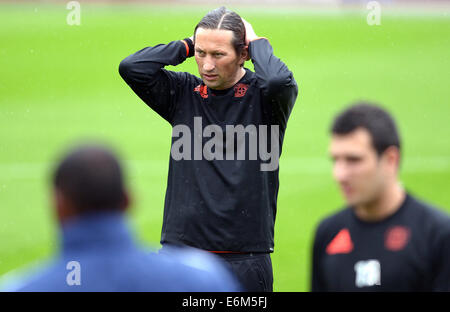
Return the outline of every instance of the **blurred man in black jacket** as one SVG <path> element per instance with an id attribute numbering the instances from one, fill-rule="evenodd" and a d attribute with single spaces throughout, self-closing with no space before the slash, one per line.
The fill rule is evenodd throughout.
<path id="1" fill-rule="evenodd" d="M 330 153 L 333 160 L 333 175 L 339 185 L 347 203 L 347 207 L 322 221 L 318 227 L 314 242 L 313 257 L 312 291 L 450 291 L 450 219 L 447 214 L 419 200 L 404 190 L 398 178 L 401 143 L 395 122 L 386 111 L 372 104 L 360 103 L 345 110 L 337 116 L 332 126 L 332 138 L 330 146 Z"/>

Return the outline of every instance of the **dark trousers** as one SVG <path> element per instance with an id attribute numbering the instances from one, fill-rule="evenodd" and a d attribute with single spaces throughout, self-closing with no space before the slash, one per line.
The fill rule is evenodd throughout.
<path id="1" fill-rule="evenodd" d="M 252 292 L 273 292 L 273 273 L 270 253 L 249 253 L 247 254 L 218 254 L 228 265 L 229 269 L 233 272 L 241 284 L 245 291 Z"/>

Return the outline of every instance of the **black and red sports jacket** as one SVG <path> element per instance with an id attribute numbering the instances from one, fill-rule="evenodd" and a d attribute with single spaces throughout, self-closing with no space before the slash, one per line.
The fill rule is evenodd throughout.
<path id="1" fill-rule="evenodd" d="M 272 47 L 267 39 L 262 38 L 249 43 L 249 52 L 256 72 L 245 69 L 246 73 L 236 85 L 228 90 L 217 92 L 208 88 L 201 79 L 189 73 L 164 70 L 165 65 L 178 65 L 194 54 L 192 41 L 187 39 L 145 48 L 127 57 L 120 63 L 119 70 L 121 76 L 137 95 L 152 109 L 173 126 L 172 149 L 190 157 L 176 158 L 171 153 L 164 210 L 161 243 L 184 244 L 211 251 L 256 252 L 272 252 L 274 245 L 274 227 L 277 205 L 277 195 L 279 186 L 278 164 L 270 170 L 261 170 L 261 165 L 272 161 L 259 153 L 252 157 L 250 148 L 256 141 L 259 150 L 264 147 L 269 152 L 276 144 L 279 148 L 279 156 L 288 119 L 297 97 L 298 89 L 292 73 L 280 59 L 274 56 Z M 249 132 L 245 134 L 245 139 L 226 140 L 227 126 L 244 126 Z M 224 157 L 208 158 L 204 150 L 208 145 L 211 153 L 217 153 L 221 146 Z M 184 135 L 192 144 L 180 146 L 180 141 Z M 271 139 L 270 130 L 277 126 L 276 139 Z M 223 146 L 216 145 L 211 149 L 212 138 L 216 144 L 223 139 Z M 245 157 L 238 153 L 245 151 Z M 250 133 L 252 128 L 258 133 Z"/>
<path id="2" fill-rule="evenodd" d="M 354 212 L 354 207 L 347 207 L 321 221 L 316 230 L 313 246 L 312 261 L 311 290 L 322 292 L 336 292 L 340 291 L 351 292 L 361 291 L 368 292 L 415 292 L 450 291 L 450 216 L 439 209 L 417 199 L 409 194 L 406 194 L 405 200 L 395 213 L 381 221 L 371 222 L 360 220 Z"/>

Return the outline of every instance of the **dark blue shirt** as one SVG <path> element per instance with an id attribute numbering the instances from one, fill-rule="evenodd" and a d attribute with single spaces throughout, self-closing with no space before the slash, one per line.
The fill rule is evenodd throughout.
<path id="1" fill-rule="evenodd" d="M 134 241 L 122 213 L 86 215 L 78 220 L 65 224 L 62 229 L 62 249 L 60 255 L 37 273 L 25 280 L 11 284 L 6 290 L 19 291 L 238 291 L 239 287 L 234 278 L 214 256 L 196 250 L 187 252 L 181 250 L 173 251 L 172 255 L 145 251 L 139 248 Z M 189 254 L 190 263 L 182 262 L 183 253 Z"/>

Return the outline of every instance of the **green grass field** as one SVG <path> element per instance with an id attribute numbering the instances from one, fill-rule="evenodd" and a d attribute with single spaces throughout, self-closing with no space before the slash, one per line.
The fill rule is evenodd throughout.
<path id="1" fill-rule="evenodd" d="M 118 73 L 119 62 L 128 55 L 144 47 L 191 36 L 195 25 L 210 8 L 201 7 L 103 6 L 82 4 L 81 26 L 69 26 L 66 22 L 67 10 L 64 5 L 0 5 L 0 275 L 35 261 L 49 258 L 58 248 L 57 229 L 52 215 L 49 182 L 51 170 L 61 151 L 76 142 L 93 139 L 110 142 L 123 158 L 134 200 L 131 218 L 138 236 L 144 244 L 159 244 L 170 147 L 171 127 L 141 101 L 121 79 Z M 335 113 L 352 101 L 359 99 L 378 101 L 390 110 L 397 119 L 404 143 L 401 180 L 409 191 L 450 212 L 450 104 L 450 18 L 431 14 L 383 14 L 381 26 L 367 26 L 365 12 L 332 13 L 328 12 L 305 12 L 300 9 L 254 9 L 248 8 L 233 8 L 250 22 L 258 35 L 270 38 L 275 53 L 291 68 L 299 85 L 299 96 L 289 121 L 280 162 L 280 186 L 273 258 L 275 291 L 309 291 L 311 244 L 315 227 L 322 217 L 335 211 L 344 204 L 331 175 L 331 164 L 328 157 L 328 127 Z M 175 69 L 197 74 L 195 59 L 190 59 Z"/>

